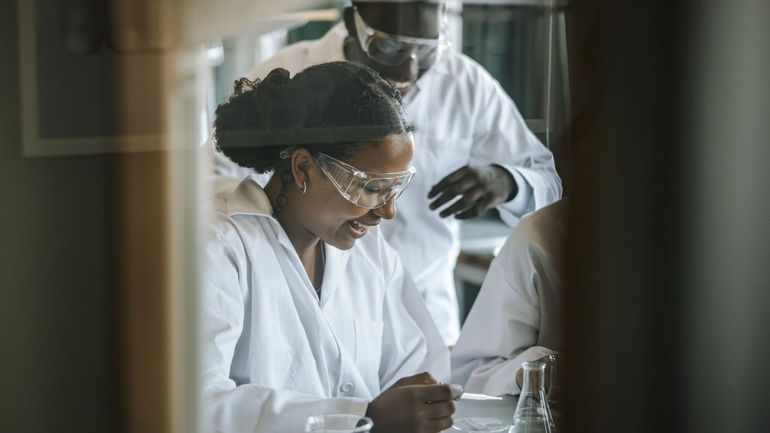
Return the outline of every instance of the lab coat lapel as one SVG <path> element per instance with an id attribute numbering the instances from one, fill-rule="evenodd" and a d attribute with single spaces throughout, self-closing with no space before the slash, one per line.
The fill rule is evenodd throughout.
<path id="1" fill-rule="evenodd" d="M 227 194 L 227 213 L 230 215 L 245 214 L 265 217 L 272 232 L 275 238 L 285 251 L 286 256 L 300 272 L 304 284 L 307 288 L 308 296 L 316 297 L 315 292 L 309 278 L 304 272 L 304 269 L 294 247 L 284 229 L 272 214 L 272 207 L 268 197 L 258 183 L 256 178 L 252 176 L 248 176 L 240 181 L 237 187 Z"/>
<path id="2" fill-rule="evenodd" d="M 294 260 L 299 269 L 303 269 L 295 249 L 288 236 L 278 222 L 272 215 L 272 208 L 268 198 L 254 177 L 249 176 L 243 179 L 233 191 L 227 197 L 227 211 L 229 215 L 240 214 L 247 214 L 264 216 L 268 218 L 274 235 L 279 243 L 286 251 L 287 256 Z M 343 251 L 324 243 L 325 260 L 324 275 L 322 284 L 320 304 L 322 306 L 336 290 L 340 279 L 344 277 L 350 251 Z M 310 297 L 316 295 L 308 276 L 303 273 Z"/>
<path id="3" fill-rule="evenodd" d="M 345 271 L 350 254 L 348 250 L 343 251 L 324 243 L 326 260 L 322 285 L 321 290 L 321 296 L 320 305 L 322 309 L 336 291 L 340 282 L 345 276 Z"/>

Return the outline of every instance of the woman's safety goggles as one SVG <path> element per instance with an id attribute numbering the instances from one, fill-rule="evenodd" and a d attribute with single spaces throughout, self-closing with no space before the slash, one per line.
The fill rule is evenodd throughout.
<path id="1" fill-rule="evenodd" d="M 363 19 L 354 6 L 354 17 L 357 36 L 361 49 L 371 59 L 381 64 L 389 66 L 396 66 L 411 58 L 415 60 L 419 69 L 427 69 L 437 62 L 443 52 L 449 45 L 449 40 L 446 33 L 446 25 L 443 11 L 440 26 L 439 38 L 418 38 L 394 35 L 371 28 Z"/>
<path id="2" fill-rule="evenodd" d="M 378 173 L 369 173 L 361 171 L 350 165 L 322 153 L 317 153 L 316 160 L 322 171 L 334 185 L 342 196 L 354 205 L 364 208 L 373 209 L 381 207 L 391 200 L 398 198 L 408 185 L 416 171 L 413 166 L 403 172 L 382 174 Z"/>

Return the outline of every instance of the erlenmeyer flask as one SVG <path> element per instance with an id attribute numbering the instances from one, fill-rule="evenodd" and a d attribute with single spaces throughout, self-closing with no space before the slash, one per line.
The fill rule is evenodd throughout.
<path id="1" fill-rule="evenodd" d="M 545 362 L 534 361 L 522 363 L 523 373 L 523 385 L 509 433 L 553 433 L 554 429 L 553 421 L 545 392 Z"/>

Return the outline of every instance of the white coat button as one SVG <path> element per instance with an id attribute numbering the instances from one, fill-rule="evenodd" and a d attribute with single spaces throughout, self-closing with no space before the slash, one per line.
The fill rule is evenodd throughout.
<path id="1" fill-rule="evenodd" d="M 352 383 L 346 382 L 348 383 L 345 383 L 340 386 L 340 390 L 343 392 L 349 392 L 353 390 L 354 386 Z"/>

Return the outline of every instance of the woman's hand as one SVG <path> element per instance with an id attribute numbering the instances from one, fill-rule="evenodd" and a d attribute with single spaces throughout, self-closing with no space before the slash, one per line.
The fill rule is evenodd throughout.
<path id="1" fill-rule="evenodd" d="M 417 375 L 400 379 L 396 384 L 382 393 L 369 404 L 366 415 L 374 420 L 374 433 L 435 433 L 450 428 L 452 424 L 452 415 L 455 410 L 454 402 L 462 393 L 462 388 L 457 385 L 438 384 L 428 373 L 422 373 Z"/>
<path id="2" fill-rule="evenodd" d="M 409 385 L 423 385 L 440 384 L 429 372 L 423 372 L 412 376 L 404 377 L 398 380 L 392 387 L 404 386 Z"/>

